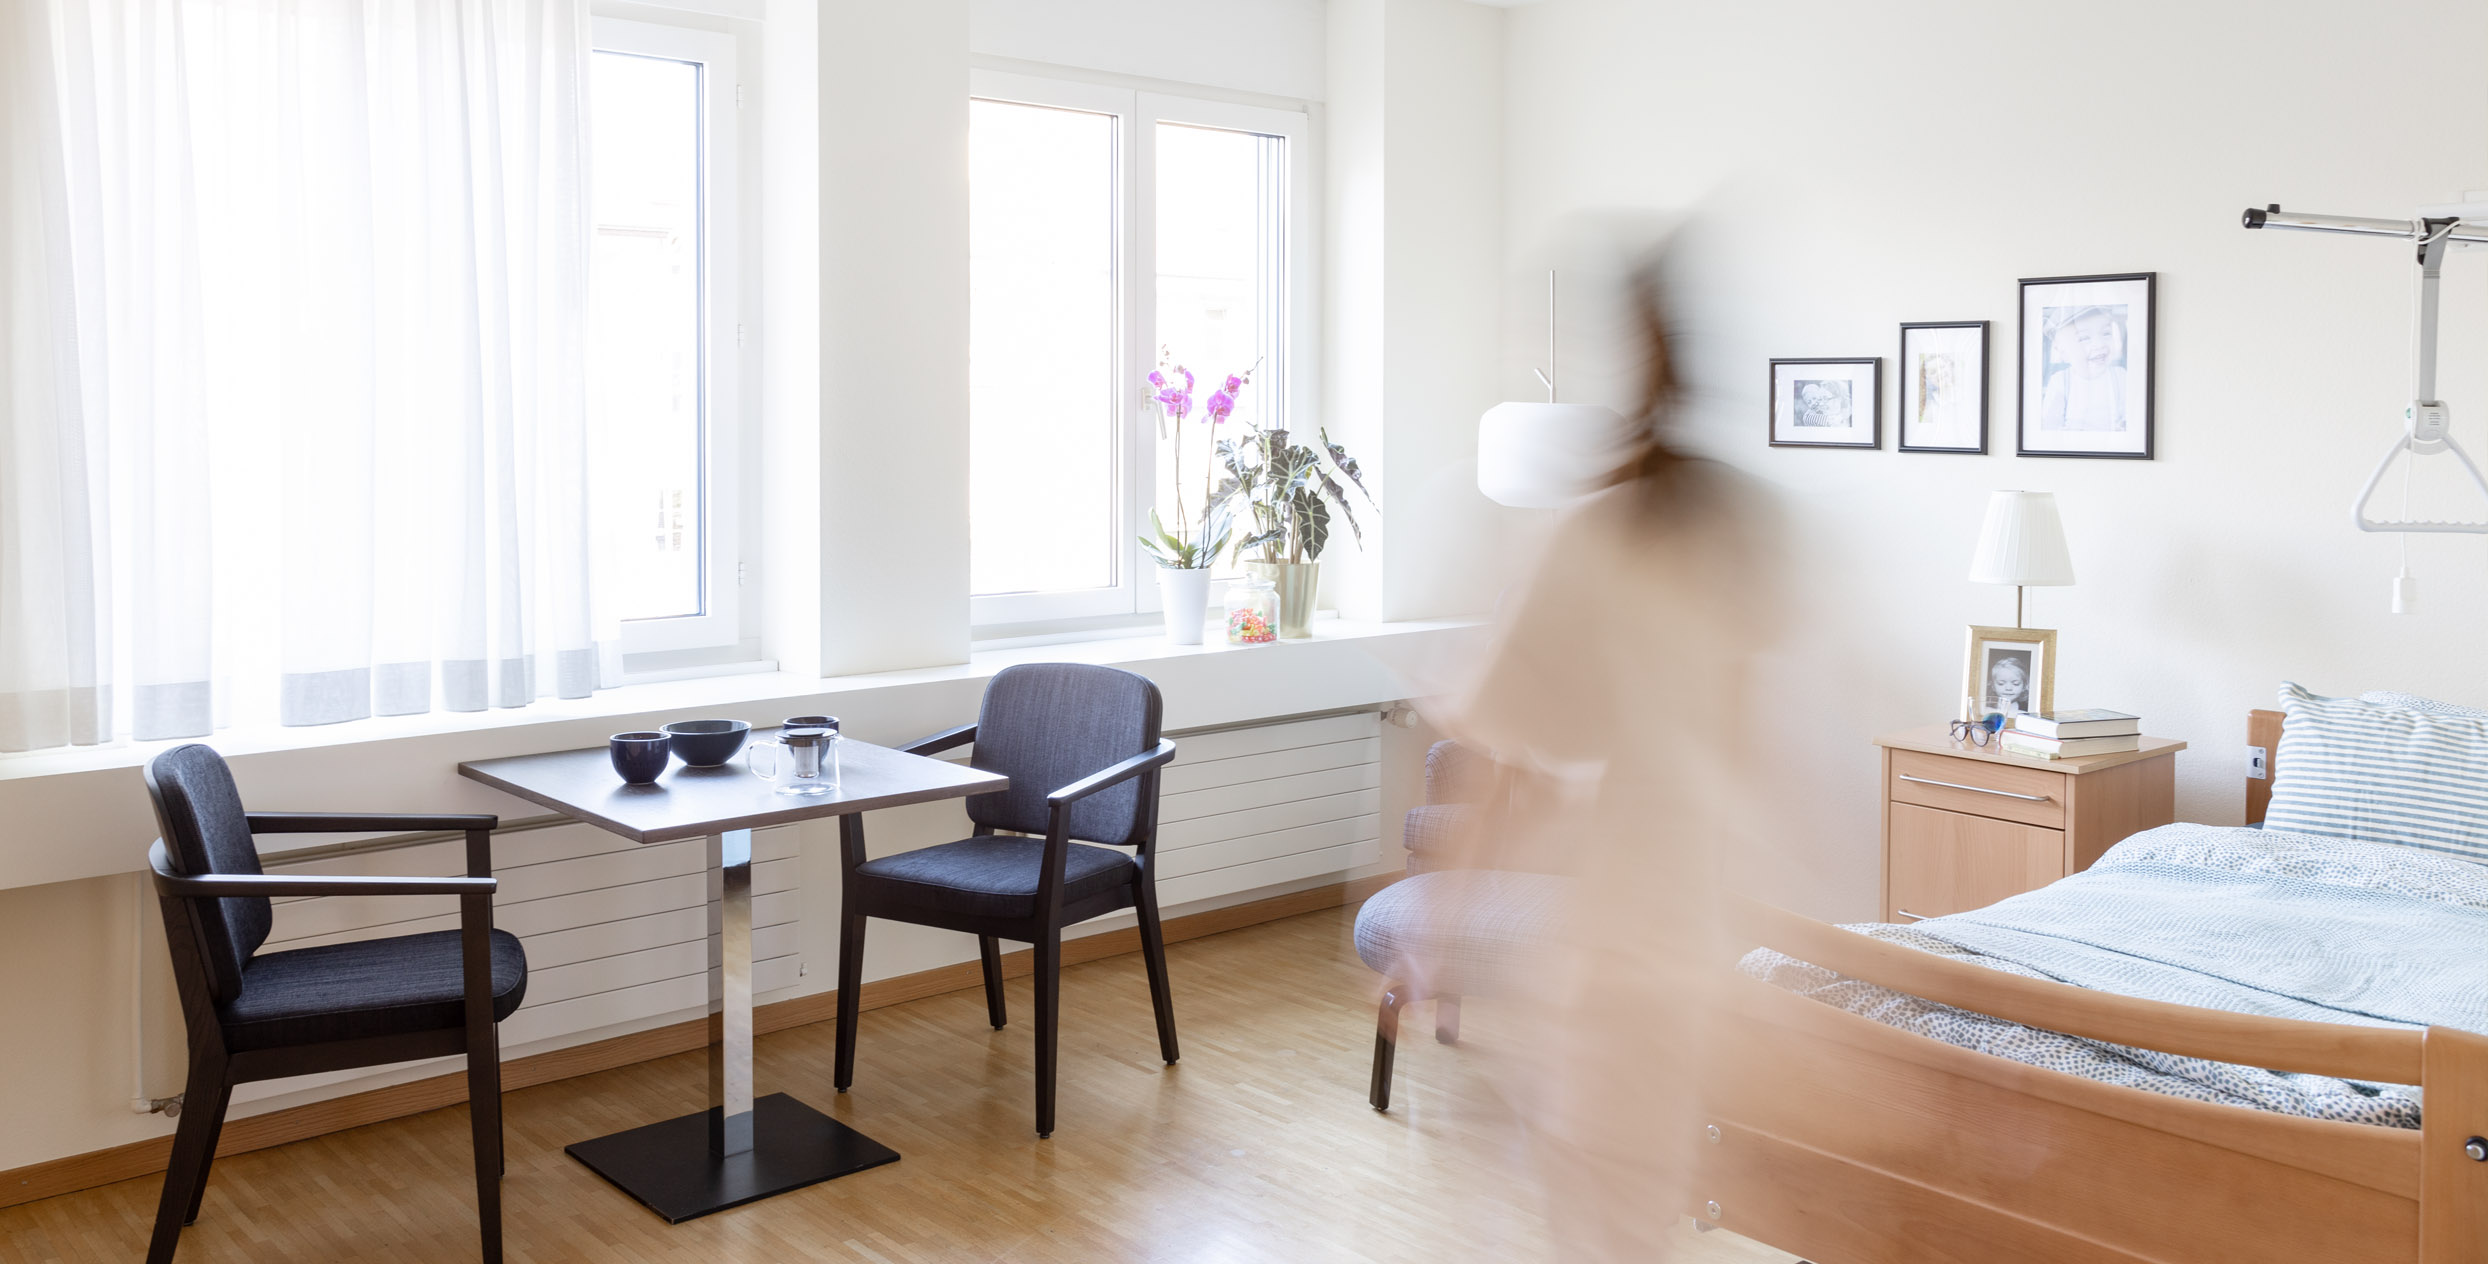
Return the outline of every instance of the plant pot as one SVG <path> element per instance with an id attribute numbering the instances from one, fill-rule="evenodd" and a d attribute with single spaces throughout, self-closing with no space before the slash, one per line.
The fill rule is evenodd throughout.
<path id="1" fill-rule="evenodd" d="M 1203 641 L 1210 573 L 1206 568 L 1178 568 L 1160 566 L 1158 575 L 1167 639 L 1175 645 L 1200 645 Z"/>
<path id="2" fill-rule="evenodd" d="M 1272 581 L 1277 591 L 1280 609 L 1280 636 L 1284 639 L 1303 639 L 1309 637 L 1309 623 L 1315 608 L 1319 581 L 1319 562 L 1246 562 L 1247 573 Z"/>

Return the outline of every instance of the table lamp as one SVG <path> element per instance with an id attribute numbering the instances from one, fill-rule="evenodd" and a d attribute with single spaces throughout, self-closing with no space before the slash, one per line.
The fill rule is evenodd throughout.
<path id="1" fill-rule="evenodd" d="M 1532 369 L 1548 390 L 1545 402 L 1507 401 L 1488 410 L 1480 419 L 1477 464 L 1479 492 L 1498 503 L 1515 508 L 1558 508 L 1607 484 L 1633 444 L 1636 429 L 1613 410 L 1597 405 L 1558 403 L 1555 374 L 1555 272 L 1548 272 L 1549 329 L 1548 363 L 1544 371 Z"/>
<path id="2" fill-rule="evenodd" d="M 2016 589 L 2016 628 L 2023 626 L 2023 589 L 2027 586 L 2069 586 L 2076 582 L 2053 493 L 2007 490 L 1992 493 L 1968 577 L 1971 582 L 2014 585 Z"/>

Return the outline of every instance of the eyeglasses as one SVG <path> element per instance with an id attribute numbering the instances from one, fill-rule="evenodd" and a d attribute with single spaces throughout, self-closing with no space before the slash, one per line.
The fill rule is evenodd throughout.
<path id="1" fill-rule="evenodd" d="M 1957 720 L 1950 723 L 1950 735 L 1954 741 L 1967 741 L 1976 746 L 1983 747 L 1988 744 L 1993 734 L 2003 726 L 2004 718 L 2001 714 L 1992 714 L 1976 720 Z"/>

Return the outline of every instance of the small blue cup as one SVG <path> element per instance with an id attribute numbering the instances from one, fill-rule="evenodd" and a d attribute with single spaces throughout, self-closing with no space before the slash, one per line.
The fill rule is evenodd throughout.
<path id="1" fill-rule="evenodd" d="M 671 757 L 670 740 L 665 733 L 651 731 L 636 731 L 616 734 L 609 739 L 609 754 L 614 768 L 627 784 L 644 785 L 654 783 L 667 768 Z"/>

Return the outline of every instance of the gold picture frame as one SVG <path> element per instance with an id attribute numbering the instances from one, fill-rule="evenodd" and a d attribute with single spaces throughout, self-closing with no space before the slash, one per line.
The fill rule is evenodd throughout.
<path id="1" fill-rule="evenodd" d="M 2009 715 L 2019 712 L 2049 712 L 2055 710 L 2054 683 L 2057 655 L 2056 630 L 1972 625 L 1967 628 L 1959 719 L 1976 720 L 1995 714 Z M 2021 674 L 2021 693 L 2016 697 L 1999 691 L 2011 688 L 2011 671 L 2001 676 L 1997 673 L 2008 666 Z"/>

